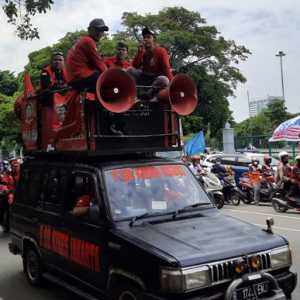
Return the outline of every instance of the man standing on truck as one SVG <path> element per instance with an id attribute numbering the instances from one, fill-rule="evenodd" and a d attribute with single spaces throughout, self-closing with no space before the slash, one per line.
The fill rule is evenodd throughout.
<path id="1" fill-rule="evenodd" d="M 50 64 L 42 69 L 41 75 L 40 78 L 40 86 L 42 90 L 49 89 L 58 89 L 63 87 L 66 86 L 67 78 L 67 76 L 64 63 L 64 57 L 62 52 L 54 52 L 52 55 Z"/>
<path id="2" fill-rule="evenodd" d="M 138 84 L 152 85 L 157 77 L 166 77 L 168 82 L 173 79 L 173 74 L 171 68 L 168 54 L 166 49 L 157 45 L 155 39 L 155 34 L 149 28 L 145 28 L 142 30 L 143 42 L 138 46 L 138 51 L 132 63 L 133 69 L 128 72 L 135 77 Z"/>
<path id="3" fill-rule="evenodd" d="M 86 88 L 94 92 L 97 80 L 100 74 L 104 72 L 107 68 L 105 64 L 104 60 L 101 56 L 97 51 L 97 42 L 104 36 L 104 32 L 109 30 L 102 19 L 93 19 L 89 24 L 88 31 L 88 35 L 81 37 L 77 43 L 68 51 L 66 69 L 67 67 L 67 71 L 68 81 L 71 86 L 76 89 L 84 89 Z"/>
<path id="4" fill-rule="evenodd" d="M 108 68 L 115 67 L 120 68 L 124 70 L 126 70 L 131 66 L 129 62 L 127 61 L 128 51 L 128 45 L 123 42 L 118 42 L 116 48 L 116 55 L 108 58 L 106 58 L 105 62 Z"/>

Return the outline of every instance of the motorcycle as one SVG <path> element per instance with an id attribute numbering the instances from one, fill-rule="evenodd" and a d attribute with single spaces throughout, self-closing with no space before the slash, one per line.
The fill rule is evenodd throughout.
<path id="1" fill-rule="evenodd" d="M 281 190 L 276 192 L 272 200 L 272 206 L 276 212 L 285 212 L 290 209 L 293 209 L 300 210 L 300 185 L 298 182 L 295 187 L 293 191 L 285 192 Z"/>
<path id="2" fill-rule="evenodd" d="M 267 174 L 263 174 L 256 172 L 248 172 L 242 175 L 244 176 L 240 180 L 238 187 L 238 193 L 241 199 L 245 204 L 249 204 L 254 202 L 254 186 L 257 181 L 261 181 L 260 196 L 260 202 L 271 202 L 274 195 L 277 190 L 277 187 L 275 183 L 274 176 Z"/>
<path id="3" fill-rule="evenodd" d="M 221 209 L 224 205 L 224 196 L 222 191 L 223 189 L 222 183 L 216 175 L 210 172 L 204 171 L 203 171 L 196 176 L 203 187 L 211 199 L 218 209 Z"/>

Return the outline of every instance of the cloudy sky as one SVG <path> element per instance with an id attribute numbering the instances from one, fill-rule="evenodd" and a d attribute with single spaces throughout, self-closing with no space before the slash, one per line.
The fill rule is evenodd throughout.
<path id="1" fill-rule="evenodd" d="M 249 91 L 250 100 L 263 99 L 269 95 L 278 96 L 282 95 L 279 58 L 274 55 L 280 50 L 284 51 L 287 55 L 283 60 L 286 102 L 289 112 L 300 112 L 300 102 L 298 97 L 300 93 L 300 81 L 298 77 L 300 72 L 300 0 L 203 0 L 199 1 L 193 0 L 153 0 L 149 1 L 131 0 L 124 1 L 116 0 L 54 0 L 55 3 L 52 10 L 48 14 L 36 17 L 33 22 L 40 28 L 40 40 L 28 41 L 20 41 L 14 33 L 14 28 L 7 23 L 2 10 L 0 10 L 0 34 L 1 38 L 0 49 L 0 70 L 6 69 L 17 72 L 21 71 L 27 63 L 27 55 L 31 52 L 54 43 L 68 32 L 86 28 L 89 21 L 97 16 L 103 18 L 113 32 L 120 28 L 120 18 L 124 11 L 135 11 L 141 14 L 148 13 L 155 13 L 165 7 L 172 6 L 183 6 L 188 9 L 200 12 L 210 25 L 215 25 L 221 34 L 227 39 L 233 39 L 239 44 L 244 45 L 251 50 L 252 54 L 248 60 L 239 66 L 247 79 L 247 84 L 239 85 L 236 91 L 236 97 L 230 100 L 235 119 L 240 121 L 248 117 L 248 108 L 247 91 Z"/>

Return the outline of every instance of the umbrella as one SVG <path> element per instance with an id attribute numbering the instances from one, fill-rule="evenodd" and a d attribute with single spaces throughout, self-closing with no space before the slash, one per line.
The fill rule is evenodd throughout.
<path id="1" fill-rule="evenodd" d="M 286 121 L 282 123 L 277 127 L 273 133 L 272 137 L 268 140 L 271 142 L 281 141 L 294 142 L 299 142 L 300 140 L 300 115 L 298 116 L 293 118 Z"/>

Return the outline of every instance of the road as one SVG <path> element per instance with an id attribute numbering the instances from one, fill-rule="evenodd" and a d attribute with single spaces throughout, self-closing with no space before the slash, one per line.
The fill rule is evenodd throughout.
<path id="1" fill-rule="evenodd" d="M 43 288 L 36 288 L 32 287 L 28 284 L 22 271 L 22 262 L 20 257 L 9 254 L 7 246 L 9 240 L 9 236 L 2 233 L 0 228 L 0 299 L 7 300 L 66 300 L 70 299 L 77 300 L 81 300 L 72 294 L 50 283 Z M 252 205 L 246 205 L 242 204 L 238 207 L 230 206 L 226 206 L 222 209 L 223 213 L 233 216 L 262 227 L 266 227 L 265 223 L 266 217 L 273 217 L 275 224 L 273 227 L 275 233 L 285 236 L 290 242 L 293 253 L 293 270 L 300 272 L 300 241 L 299 237 L 300 231 L 300 213 L 291 211 L 283 214 L 277 214 L 270 206 L 261 206 L 257 207 Z M 300 283 L 293 295 L 293 300 L 300 299 Z"/>

